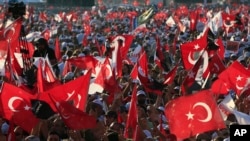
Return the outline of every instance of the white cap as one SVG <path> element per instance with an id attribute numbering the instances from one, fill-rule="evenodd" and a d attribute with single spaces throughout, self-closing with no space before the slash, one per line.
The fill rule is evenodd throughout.
<path id="1" fill-rule="evenodd" d="M 101 98 L 99 98 L 92 101 L 92 102 L 99 105 L 103 107 L 103 103 Z"/>
<path id="2" fill-rule="evenodd" d="M 150 131 L 148 130 L 143 130 L 143 132 L 146 136 L 146 138 L 152 138 L 152 135 Z"/>
<path id="3" fill-rule="evenodd" d="M 165 111 L 165 108 L 163 106 L 159 106 L 157 109 L 163 112 Z"/>
<path id="4" fill-rule="evenodd" d="M 146 94 L 143 90 L 139 90 L 138 92 L 137 90 L 137 96 L 142 95 L 146 96 Z"/>

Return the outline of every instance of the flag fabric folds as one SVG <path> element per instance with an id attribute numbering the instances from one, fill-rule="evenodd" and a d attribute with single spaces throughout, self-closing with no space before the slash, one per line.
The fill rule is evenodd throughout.
<path id="1" fill-rule="evenodd" d="M 178 138 L 183 139 L 194 136 L 197 134 L 213 130 L 217 130 L 221 129 L 226 128 L 223 120 L 216 103 L 214 98 L 211 92 L 207 90 L 204 90 L 188 96 L 183 96 L 173 100 L 166 104 L 165 109 L 165 114 L 167 119 L 168 119 L 170 131 L 171 133 L 176 135 L 177 137 Z"/>

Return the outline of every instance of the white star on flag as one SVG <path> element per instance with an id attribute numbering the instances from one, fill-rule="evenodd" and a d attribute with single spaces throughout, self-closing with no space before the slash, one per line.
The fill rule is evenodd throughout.
<path id="1" fill-rule="evenodd" d="M 31 108 L 27 105 L 25 105 L 24 109 L 27 111 Z"/>
<path id="2" fill-rule="evenodd" d="M 194 72 L 192 71 L 191 70 L 188 74 L 189 79 L 190 78 L 194 78 Z"/>
<path id="3" fill-rule="evenodd" d="M 236 79 L 237 81 L 241 81 L 243 77 L 242 78 L 239 74 Z"/>
<path id="4" fill-rule="evenodd" d="M 199 44 L 196 44 L 194 47 L 195 51 L 196 50 L 200 48 Z"/>
<path id="5" fill-rule="evenodd" d="M 189 111 L 186 115 L 188 118 L 189 121 L 190 119 L 193 120 L 193 118 L 194 114 L 193 114 Z"/>

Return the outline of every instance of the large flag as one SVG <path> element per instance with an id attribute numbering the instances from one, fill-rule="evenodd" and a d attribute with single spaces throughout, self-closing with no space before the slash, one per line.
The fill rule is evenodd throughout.
<path id="1" fill-rule="evenodd" d="M 246 89 L 250 82 L 250 71 L 248 70 L 241 64 L 237 61 L 234 61 L 227 69 L 220 73 L 218 77 L 223 81 L 228 84 L 229 88 L 233 89 L 235 91 L 237 95 L 240 95 L 243 90 Z"/>
<path id="2" fill-rule="evenodd" d="M 87 94 L 89 87 L 91 72 L 91 70 L 89 70 L 86 75 L 81 76 L 75 79 L 64 84 L 60 85 L 48 90 L 43 93 L 40 94 L 39 99 L 39 100 L 46 101 L 51 107 L 54 111 L 57 111 L 56 108 L 51 100 L 50 101 L 49 94 L 58 99 L 59 100 L 68 101 L 72 101 L 74 106 L 80 110 L 85 111 L 85 109 L 87 98 Z"/>
<path id="3" fill-rule="evenodd" d="M 86 113 L 78 109 L 66 101 L 58 100 L 56 100 L 56 98 L 52 96 L 51 97 L 51 98 L 55 105 L 62 119 L 67 126 L 71 129 L 76 130 L 89 129 L 94 128 L 96 127 L 97 119 L 93 116 L 89 115 Z"/>
<path id="4" fill-rule="evenodd" d="M 208 52 L 206 50 L 207 45 L 207 41 L 206 36 L 202 36 L 201 38 L 194 40 L 190 42 L 187 42 L 181 45 L 180 47 L 182 59 L 183 60 L 183 64 L 186 70 L 190 70 L 194 65 L 200 57 L 202 54 L 203 58 L 206 58 L 208 56 Z"/>
<path id="5" fill-rule="evenodd" d="M 11 120 L 16 124 L 14 125 L 18 125 L 23 129 L 28 132 L 31 132 L 32 128 L 37 124 L 39 120 L 34 116 L 31 110 L 31 105 L 30 101 L 31 99 L 35 99 L 34 95 L 32 95 L 21 89 L 13 85 L 7 83 L 3 83 L 0 96 L 0 101 L 2 109 L 2 113 L 3 117 L 7 119 L 7 120 Z"/>
<path id="6" fill-rule="evenodd" d="M 225 124 L 218 109 L 216 102 L 211 92 L 207 90 L 202 90 L 204 91 L 199 91 L 198 93 L 187 96 L 183 96 L 173 100 L 166 104 L 165 111 L 166 118 L 168 119 L 169 127 L 171 133 L 176 135 L 178 139 L 183 139 L 191 137 L 204 132 L 226 128 Z"/>

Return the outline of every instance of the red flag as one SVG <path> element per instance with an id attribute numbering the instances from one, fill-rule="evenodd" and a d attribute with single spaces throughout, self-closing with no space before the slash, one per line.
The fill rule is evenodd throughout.
<path id="1" fill-rule="evenodd" d="M 203 90 L 195 94 L 187 96 L 183 96 L 173 100 L 166 104 L 165 111 L 166 118 L 168 119 L 169 127 L 171 133 L 176 135 L 178 139 L 183 139 L 191 137 L 196 135 L 197 134 L 213 130 L 217 130 L 221 129 L 226 128 L 226 127 L 219 111 L 215 100 L 211 92 L 207 90 Z"/>
<path id="2" fill-rule="evenodd" d="M 76 130 L 89 129 L 94 128 L 96 127 L 96 123 L 97 119 L 93 116 L 86 113 L 76 108 L 72 105 L 69 103 L 65 101 L 56 100 L 55 97 L 51 96 L 51 99 L 54 103 L 59 113 L 62 118 L 62 119 L 67 126 L 71 129 Z"/>
<path id="3" fill-rule="evenodd" d="M 56 98 L 56 99 L 66 101 L 73 101 L 74 106 L 80 110 L 84 111 L 85 109 L 87 98 L 87 94 L 89 87 L 90 78 L 91 74 L 91 70 L 89 70 L 87 74 L 79 77 L 64 84 L 60 85 L 48 90 L 43 93 L 40 94 L 39 99 L 40 100 L 46 101 L 51 107 L 55 112 L 56 110 L 56 108 L 52 102 L 49 97 L 49 94 Z"/>
<path id="4" fill-rule="evenodd" d="M 57 60 L 61 60 L 62 54 L 61 56 L 61 52 L 59 39 L 58 36 L 55 40 L 55 55 L 57 59 Z"/>
<path id="5" fill-rule="evenodd" d="M 12 120 L 15 124 L 20 126 L 21 128 L 30 133 L 33 127 L 37 124 L 39 120 L 34 116 L 31 110 L 31 104 L 30 100 L 35 98 L 34 96 L 13 85 L 6 83 L 4 83 L 2 88 L 0 98 L 1 106 L 3 109 L 3 117 L 9 120 L 13 119 Z"/>
<path id="6" fill-rule="evenodd" d="M 44 87 L 43 86 L 44 82 L 42 67 L 43 63 L 42 65 L 43 61 L 41 60 L 39 60 L 39 62 L 37 72 L 37 85 L 38 93 L 40 93 L 44 92 Z"/>
<path id="7" fill-rule="evenodd" d="M 98 60 L 92 56 L 82 56 L 84 57 L 80 57 L 72 58 L 68 59 L 68 63 L 69 62 L 73 65 L 74 65 L 79 68 L 84 69 L 92 69 L 93 71 L 93 73 L 95 73 L 95 69 L 98 63 Z"/>
<path id="8" fill-rule="evenodd" d="M 57 79 L 52 67 L 49 61 L 49 60 L 48 56 L 46 56 L 45 60 L 44 64 L 45 63 L 44 67 L 44 71 L 43 69 L 45 76 L 45 80 L 48 82 L 55 82 Z"/>
<path id="9" fill-rule="evenodd" d="M 130 74 L 130 76 L 133 81 L 138 79 L 138 67 L 137 63 L 136 63 L 133 68 Z"/>
<path id="10" fill-rule="evenodd" d="M 219 74 L 226 69 L 226 68 L 220 57 L 219 58 L 218 54 L 214 54 L 210 59 L 209 64 L 209 69 L 212 74 L 217 74 L 217 75 Z"/>
<path id="11" fill-rule="evenodd" d="M 220 79 L 215 80 L 212 84 L 211 89 L 211 91 L 215 94 L 221 95 L 219 94 L 226 94 L 224 95 L 228 94 L 229 90 L 229 87 L 227 83 Z"/>
<path id="12" fill-rule="evenodd" d="M 202 36 L 202 37 L 193 41 L 185 43 L 180 46 L 182 59 L 183 61 L 183 65 L 187 70 L 191 69 L 196 62 L 202 54 L 205 55 L 207 55 L 207 51 L 205 49 L 207 45 L 206 37 L 204 36 Z"/>
<path id="13" fill-rule="evenodd" d="M 112 54 L 112 63 L 116 69 L 116 70 L 118 74 L 118 76 L 121 76 L 121 71 L 122 65 L 121 67 L 122 61 L 123 60 L 127 58 L 127 54 L 130 47 L 134 38 L 134 36 L 130 35 L 119 35 L 117 36 L 110 40 L 112 41 L 111 42 L 110 47 L 113 49 Z"/>
<path id="14" fill-rule="evenodd" d="M 18 39 L 20 35 L 21 32 L 22 20 L 23 19 L 19 18 L 17 19 L 7 27 L 4 29 L 3 36 L 4 38 L 9 40 L 14 41 Z"/>
<path id="15" fill-rule="evenodd" d="M 46 18 L 48 18 L 45 12 L 40 12 L 39 16 L 39 20 L 45 22 L 49 19 Z"/>
<path id="16" fill-rule="evenodd" d="M 229 84 L 229 88 L 231 88 L 235 91 L 237 95 L 240 95 L 243 89 L 247 87 L 249 85 L 250 71 L 248 70 L 242 65 L 237 61 L 234 61 L 226 70 L 220 73 L 218 77 L 226 83 Z"/>
<path id="17" fill-rule="evenodd" d="M 146 52 L 143 52 L 143 53 L 140 57 L 138 61 L 138 77 L 140 81 L 143 85 L 145 89 L 148 93 L 154 93 L 160 95 L 162 94 L 162 90 L 161 90 L 163 87 L 163 85 L 154 80 L 155 81 L 150 81 L 150 79 L 148 77 L 148 63 L 147 59 Z"/>
<path id="18" fill-rule="evenodd" d="M 111 78 L 113 73 L 112 74 L 112 69 L 110 65 L 110 62 L 108 57 L 107 56 L 102 64 L 101 61 L 99 65 L 97 65 L 96 72 L 96 76 L 93 82 L 92 84 L 91 82 L 90 89 L 89 93 L 102 92 L 105 88 L 105 81 L 107 84 L 107 81 Z"/>
<path id="19" fill-rule="evenodd" d="M 190 12 L 190 31 L 195 31 L 196 29 L 196 27 L 198 19 L 198 11 L 196 10 L 194 10 Z"/>
<path id="20" fill-rule="evenodd" d="M 168 84 L 168 85 L 172 84 L 176 75 L 177 69 L 178 66 L 176 65 L 170 72 L 169 71 L 167 75 L 165 75 L 165 79 L 164 84 Z"/>
<path id="21" fill-rule="evenodd" d="M 188 94 L 188 90 L 191 85 L 195 82 L 196 74 L 197 76 L 198 71 L 200 68 L 202 64 L 202 60 L 203 60 L 201 56 L 198 61 L 197 61 L 193 67 L 188 73 L 181 85 L 181 90 L 183 95 L 184 95 Z"/>
<path id="22" fill-rule="evenodd" d="M 132 131 L 135 131 L 138 121 L 137 122 L 138 117 L 137 110 L 137 94 L 136 96 L 137 90 L 135 85 L 132 92 L 132 96 L 130 105 L 129 109 L 128 116 L 126 123 L 125 130 L 124 134 L 125 138 L 129 138 L 134 137 L 135 133 L 135 132 Z M 133 132 L 132 134 L 134 135 L 130 136 L 129 133 L 131 131 Z"/>
<path id="23" fill-rule="evenodd" d="M 50 39 L 51 33 L 49 29 L 44 30 L 41 34 L 41 36 L 45 37 L 43 38 L 46 39 L 48 41 Z"/>
<path id="24" fill-rule="evenodd" d="M 66 60 L 65 62 L 61 76 L 64 77 L 68 72 L 72 72 L 71 64 Z"/>

